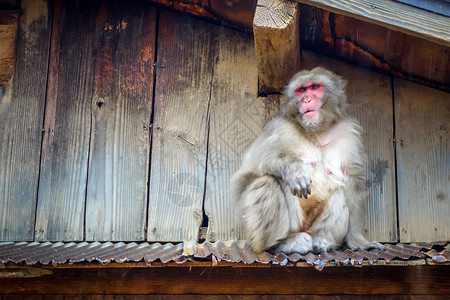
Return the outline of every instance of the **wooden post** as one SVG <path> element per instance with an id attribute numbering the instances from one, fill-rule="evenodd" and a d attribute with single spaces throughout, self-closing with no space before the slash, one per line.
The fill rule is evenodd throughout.
<path id="1" fill-rule="evenodd" d="M 292 75 L 296 73 L 300 68 L 300 47 L 299 26 L 298 22 L 299 18 L 299 8 L 297 3 L 289 0 L 258 0 L 253 25 L 258 66 L 259 86 L 262 91 L 267 93 L 272 92 L 278 92 L 282 90 Z"/>

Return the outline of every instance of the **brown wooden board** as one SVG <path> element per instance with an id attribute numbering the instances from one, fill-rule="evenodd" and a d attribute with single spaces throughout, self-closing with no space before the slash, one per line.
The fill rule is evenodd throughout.
<path id="1" fill-rule="evenodd" d="M 2 300 L 41 300 L 40 296 L 45 300 L 235 300 L 233 299 L 240 300 L 340 300 L 344 299 L 353 300 L 361 300 L 359 299 L 369 300 L 442 300 L 444 296 L 438 295 L 369 295 L 365 294 L 355 295 L 297 295 L 242 295 L 225 294 L 221 295 L 55 295 L 33 296 L 27 295 L 23 297 L 19 295 L 15 296 L 12 295 L 4 296 Z"/>
<path id="2" fill-rule="evenodd" d="M 262 98 L 257 97 L 258 82 L 255 51 L 252 37 L 244 34 L 221 27 L 216 26 L 214 31 L 216 39 L 214 43 L 215 57 L 214 74 L 212 80 L 210 127 L 208 154 L 208 170 L 206 184 L 205 211 L 209 219 L 207 240 L 225 240 L 242 238 L 240 230 L 237 226 L 234 209 L 230 197 L 230 179 L 239 166 L 243 155 L 253 141 L 261 132 L 266 119 L 265 105 Z"/>
<path id="3" fill-rule="evenodd" d="M 91 17 L 96 21 L 92 31 L 96 41 L 94 45 L 92 61 L 94 68 L 94 94 L 91 103 L 92 118 L 86 208 L 86 240 L 107 241 L 121 241 L 145 240 L 144 227 L 146 220 L 148 167 L 150 142 L 149 136 L 153 87 L 153 71 L 156 25 L 156 8 L 144 2 L 103 1 L 101 6 Z"/>
<path id="4" fill-rule="evenodd" d="M 207 140 L 207 124 L 211 87 L 213 59 L 212 44 L 214 33 L 211 24 L 172 12 L 161 10 L 159 26 L 155 91 L 155 97 L 149 204 L 148 211 L 148 241 L 165 241 L 196 240 L 202 220 L 202 205 L 204 193 Z"/>
<path id="5" fill-rule="evenodd" d="M 236 267 L 191 267 L 122 268 L 76 269 L 53 269 L 53 274 L 35 278 L 7 278 L 1 279 L 0 294 L 26 294 L 30 295 L 47 294 L 63 294 L 80 295 L 84 294 L 99 295 L 129 294 L 140 295 L 148 294 L 157 295 L 179 295 L 183 294 L 194 295 L 206 295 L 210 294 L 219 295 L 227 294 L 242 295 L 272 295 L 276 294 L 293 295 L 297 294 L 304 295 L 341 295 L 341 299 L 346 299 L 342 295 L 359 295 L 363 294 L 374 295 L 441 295 L 441 298 L 450 293 L 450 283 L 448 279 L 449 265 L 444 266 L 424 266 L 402 267 L 388 266 L 356 267 L 326 267 L 321 272 L 312 267 Z"/>
<path id="6" fill-rule="evenodd" d="M 450 94 L 402 80 L 395 80 L 395 103 L 397 154 L 399 216 L 400 234 L 400 242 L 449 240 L 450 236 L 450 163 L 449 139 L 450 113 Z"/>
<path id="7" fill-rule="evenodd" d="M 60 0 L 55 2 L 50 59 L 48 87 L 42 153 L 38 204 L 37 209 L 36 240 L 64 241 L 77 240 L 83 240 L 84 228 L 85 202 L 89 147 L 92 122 L 92 114 L 94 51 L 96 38 L 94 29 L 96 24 L 95 13 L 97 3 L 91 6 L 86 1 L 74 2 L 64 2 Z"/>
<path id="8" fill-rule="evenodd" d="M 22 0 L 21 4 L 22 8 L 20 24 L 17 41 L 16 62 L 15 72 L 11 84 L 7 87 L 0 88 L 0 241 L 32 241 L 34 234 L 34 226 L 42 132 L 48 63 L 49 35 L 51 12 L 46 1 L 37 2 L 30 0 Z"/>
<path id="9" fill-rule="evenodd" d="M 364 229 L 364 234 L 368 239 L 383 242 L 397 242 L 396 228 L 397 224 L 395 178 L 395 163 L 393 143 L 393 111 L 391 81 L 389 77 L 372 72 L 341 62 L 323 57 L 307 51 L 303 51 L 303 66 L 308 69 L 321 65 L 337 73 L 347 80 L 347 91 L 350 114 L 359 121 L 364 130 L 363 141 L 367 155 L 367 173 L 366 178 L 370 196 L 366 206 L 366 223 Z"/>

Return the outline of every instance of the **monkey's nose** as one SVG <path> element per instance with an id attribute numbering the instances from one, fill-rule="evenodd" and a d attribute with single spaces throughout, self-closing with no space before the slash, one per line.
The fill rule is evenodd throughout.
<path id="1" fill-rule="evenodd" d="M 305 96 L 303 100 L 305 103 L 309 103 L 311 101 L 311 97 L 307 95 L 308 96 Z"/>

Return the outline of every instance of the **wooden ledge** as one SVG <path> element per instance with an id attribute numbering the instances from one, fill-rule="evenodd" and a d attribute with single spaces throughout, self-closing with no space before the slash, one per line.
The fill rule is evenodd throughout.
<path id="1" fill-rule="evenodd" d="M 56 294 L 112 294 L 129 295 L 133 294 L 174 295 L 188 294 L 207 295 L 252 295 L 265 294 L 304 295 L 308 294 L 329 295 L 356 295 L 373 294 L 396 295 L 445 295 L 450 293 L 450 283 L 448 279 L 449 266 L 376 266 L 368 268 L 346 267 L 326 268 L 319 272 L 313 268 L 302 268 L 273 266 L 264 268 L 252 267 L 245 268 L 223 267 L 218 268 L 209 266 L 152 268 L 139 267 L 135 268 L 120 267 L 104 268 L 81 268 L 63 269 L 59 268 L 35 270 L 16 270 L 15 277 L 0 278 L 0 294 L 31 294 L 35 295 Z M 31 274 L 39 277 L 19 277 L 23 275 Z"/>

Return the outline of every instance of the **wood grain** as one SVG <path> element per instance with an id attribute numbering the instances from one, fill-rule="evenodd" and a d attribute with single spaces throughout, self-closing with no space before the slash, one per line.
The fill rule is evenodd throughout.
<path id="1" fill-rule="evenodd" d="M 156 73 L 153 136 L 151 163 L 150 192 L 148 214 L 148 241 L 171 241 L 196 240 L 202 220 L 202 205 L 204 193 L 207 141 L 207 127 L 209 103 L 210 99 L 213 61 L 212 44 L 214 37 L 210 24 L 165 10 L 161 10 L 158 38 L 158 57 Z"/>
<path id="2" fill-rule="evenodd" d="M 400 241 L 405 242 L 448 240 L 450 234 L 450 157 L 449 144 L 450 98 L 448 93 L 443 92 L 402 80 L 395 80 L 395 105 L 397 144 L 398 195 L 399 209 Z"/>
<path id="3" fill-rule="evenodd" d="M 300 65 L 300 52 L 299 19 L 299 11 L 298 4 L 292 1 L 272 0 L 259 0 L 256 8 L 253 26 L 257 59 L 259 83 L 260 89 L 266 92 L 280 92 L 298 69 Z"/>
<path id="4" fill-rule="evenodd" d="M 95 28 L 95 19 L 91 17 L 96 9 L 83 1 L 76 3 L 67 3 L 60 0 L 55 2 L 48 86 L 42 153 L 36 228 L 36 240 L 57 241 L 83 240 L 84 230 L 85 201 L 89 148 L 92 116 L 93 78 L 93 28 Z"/>
<path id="5" fill-rule="evenodd" d="M 220 27 L 215 27 L 215 40 L 214 44 L 215 56 L 214 74 L 212 82 L 209 145 L 208 150 L 208 170 L 206 182 L 205 211 L 209 219 L 207 240 L 225 240 L 242 238 L 240 229 L 237 225 L 234 208 L 230 198 L 230 182 L 232 175 L 238 170 L 243 155 L 250 145 L 262 131 L 266 118 L 265 104 L 262 99 L 257 97 L 258 82 L 255 50 L 251 36 Z"/>
<path id="6" fill-rule="evenodd" d="M 49 32 L 51 12 L 46 1 L 35 2 L 31 0 L 21 0 L 22 13 L 18 33 L 16 59 L 17 63 L 13 78 L 9 86 L 0 88 L 0 241 L 33 241 L 41 144 L 48 62 L 49 43 L 50 39 Z"/>
<path id="7" fill-rule="evenodd" d="M 366 205 L 366 223 L 364 229 L 364 234 L 368 239 L 383 242 L 397 242 L 396 226 L 397 228 L 396 207 L 395 172 L 395 161 L 393 145 L 393 113 L 391 83 L 390 78 L 385 76 L 317 55 L 308 51 L 303 51 L 303 66 L 308 69 L 320 65 L 332 70 L 347 80 L 347 91 L 349 106 L 349 113 L 359 121 L 364 130 L 363 141 L 367 155 L 366 181 L 370 195 Z"/>
<path id="8" fill-rule="evenodd" d="M 426 266 L 400 267 L 390 266 L 352 267 L 327 267 L 320 272 L 312 267 L 246 267 L 242 268 L 228 267 L 174 267 L 136 268 L 54 269 L 54 274 L 36 278 L 17 279 L 9 278 L 3 278 L 0 287 L 0 293 L 36 295 L 48 293 L 78 295 L 88 294 L 93 295 L 97 294 L 110 295 L 124 294 L 137 295 L 178 295 L 182 294 L 195 295 L 302 295 L 339 295 L 345 299 L 342 295 L 438 295 L 444 297 L 450 293 L 450 284 L 448 280 L 449 266 Z"/>
<path id="9" fill-rule="evenodd" d="M 95 91 L 91 102 L 92 118 L 86 208 L 86 240 L 105 241 L 124 241 L 145 240 L 144 228 L 146 222 L 148 169 L 150 141 L 149 136 L 153 86 L 153 68 L 155 48 L 156 8 L 147 4 L 131 3 L 125 4 L 118 1 L 104 1 L 102 6 L 90 17 L 95 19 L 94 35 L 97 39 L 94 50 L 95 54 L 93 58 Z"/>
<path id="10" fill-rule="evenodd" d="M 295 0 L 295 1 L 318 7 L 334 12 L 370 22 L 392 29 L 446 46 L 450 46 L 450 37 L 447 33 L 450 32 L 450 25 L 449 18 L 438 14 L 400 3 L 394 1 L 384 0 L 311 0 Z"/>

